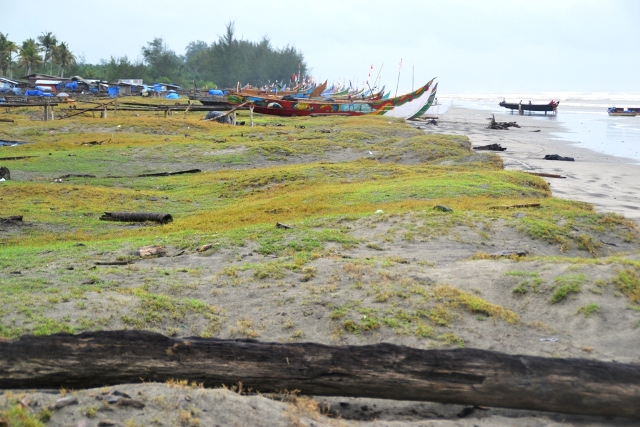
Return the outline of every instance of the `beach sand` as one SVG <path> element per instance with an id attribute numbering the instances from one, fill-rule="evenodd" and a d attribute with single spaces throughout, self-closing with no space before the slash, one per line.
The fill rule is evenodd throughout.
<path id="1" fill-rule="evenodd" d="M 616 273 L 616 265 L 605 263 L 578 263 L 529 259 L 473 259 L 473 254 L 525 248 L 532 256 L 592 258 L 589 253 L 573 248 L 564 253 L 557 245 L 530 238 L 498 220 L 482 228 L 459 226 L 453 235 L 407 241 L 392 230 L 416 220 L 409 215 L 362 219 L 347 224 L 362 244 L 349 247 L 338 245 L 327 249 L 331 254 L 308 263 L 317 273 L 309 282 L 291 271 L 275 285 L 255 278 L 251 272 L 239 269 L 249 259 L 258 263 L 266 260 L 251 247 L 200 253 L 190 250 L 180 256 L 138 260 L 125 279 L 114 274 L 104 277 L 123 287 L 130 283 L 146 283 L 150 271 L 199 271 L 195 286 L 183 288 L 181 297 L 194 297 L 226 308 L 226 314 L 216 338 L 241 338 L 238 324 L 252 322 L 257 340 L 279 342 L 306 341 L 337 345 L 357 345 L 387 342 L 419 348 L 456 348 L 434 338 L 427 339 L 383 327 L 358 334 L 343 333 L 341 326 L 345 318 L 332 319 L 333 306 L 344 301 L 359 301 L 360 307 L 381 310 L 382 303 L 374 301 L 366 287 L 385 283 L 393 290 L 406 280 L 430 290 L 449 285 L 516 312 L 521 319 L 517 325 L 471 313 L 456 312 L 450 326 L 436 327 L 436 336 L 450 330 L 464 342 L 464 347 L 546 357 L 577 358 L 640 364 L 640 312 L 611 285 L 605 285 Z M 303 399 L 297 402 L 275 402 L 259 395 L 241 396 L 230 391 L 170 386 L 166 384 L 146 383 L 73 391 L 80 403 L 57 410 L 47 426 L 89 426 L 105 425 L 134 426 L 228 426 L 464 426 L 636 426 L 638 421 L 518 410 L 420 402 L 406 402 L 334 397 L 315 397 L 321 407 L 330 407 L 331 418 L 320 414 L 316 404 Z M 555 196 L 592 203 L 598 212 L 617 212 L 640 223 L 637 198 L 640 193 L 640 167 L 624 159 L 613 158 L 552 139 L 551 132 L 562 131 L 557 122 L 510 114 L 496 115 L 496 121 L 515 121 L 522 127 L 505 130 L 486 130 L 488 112 L 453 107 L 435 126 L 420 122 L 411 123 L 427 132 L 467 135 L 474 146 L 498 143 L 508 149 L 500 153 L 507 169 L 562 174 L 566 179 L 547 178 Z M 116 294 L 119 303 L 108 305 L 108 294 L 87 293 L 85 302 L 95 310 L 94 316 L 112 316 L 115 328 L 127 327 L 117 322 L 131 302 L 125 294 Z M 549 302 L 558 277 L 585 276 L 582 290 L 556 305 Z M 612 233 L 603 237 L 613 244 L 601 247 L 602 257 L 622 252 L 630 259 L 639 260 L 638 245 Z M 104 405 L 95 397 L 117 390 L 145 403 L 144 410 Z M 13 391 L 30 395 L 40 408 L 51 404 L 67 392 Z M 574 157 L 574 162 L 542 160 L 546 153 Z M 580 308 L 596 302 L 600 311 L 590 316 L 581 315 Z M 392 297 L 390 301 L 408 310 L 415 309 L 409 299 Z M 166 292 L 171 283 L 152 282 L 153 292 Z M 224 268 L 237 268 L 238 276 L 225 282 Z M 379 265 L 365 260 L 401 259 L 406 261 Z M 529 292 L 522 294 L 512 291 L 528 279 Z M 52 260 L 52 271 L 64 264 L 69 260 Z M 0 396 L 0 407 L 11 397 Z M 193 332 L 186 329 L 178 334 L 186 337 Z M 166 248 L 171 253 L 179 252 L 177 248 Z M 346 316 L 359 316 L 355 310 Z M 357 281 L 365 286 L 352 286 Z M 334 155 L 353 155 L 349 152 Z"/>
<path id="2" fill-rule="evenodd" d="M 497 143 L 508 150 L 499 153 L 503 159 L 505 169 L 565 175 L 565 179 L 547 178 L 555 197 L 580 201 L 593 204 L 597 212 L 614 212 L 640 223 L 640 165 L 634 164 L 634 160 L 616 157 L 581 148 L 579 144 L 558 140 L 552 133 L 567 132 L 558 122 L 539 113 L 535 116 L 511 114 L 507 112 L 495 115 L 496 122 L 516 122 L 521 128 L 512 127 L 507 130 L 495 130 L 486 128 L 491 116 L 490 112 L 457 107 L 454 105 L 438 122 L 437 126 L 416 122 L 411 123 L 429 132 L 465 135 L 469 137 L 474 147 Z M 574 162 L 543 160 L 546 154 L 557 154 L 561 156 L 575 158 Z"/>

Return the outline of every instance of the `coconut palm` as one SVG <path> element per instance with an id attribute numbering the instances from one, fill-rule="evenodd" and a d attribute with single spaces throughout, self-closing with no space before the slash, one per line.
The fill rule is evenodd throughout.
<path id="1" fill-rule="evenodd" d="M 50 32 L 47 32 L 38 37 L 38 43 L 41 48 L 44 52 L 44 58 L 43 58 L 45 66 L 48 60 L 52 61 L 51 62 L 50 67 L 50 73 L 52 73 L 53 61 L 53 53 L 57 45 L 57 37 Z"/>
<path id="2" fill-rule="evenodd" d="M 59 66 L 59 72 L 61 77 L 64 77 L 64 68 L 70 65 L 74 65 L 76 61 L 76 58 L 73 54 L 68 48 L 68 46 L 65 42 L 61 42 L 54 50 L 53 58 L 58 62 Z"/>
<path id="3" fill-rule="evenodd" d="M 34 39 L 30 38 L 24 41 L 19 49 L 19 63 L 25 66 L 27 70 L 27 75 L 31 74 L 32 66 L 42 63 L 42 60 L 39 53 L 38 45 Z"/>
<path id="4" fill-rule="evenodd" d="M 8 34 L 4 34 L 0 33 L 0 70 L 5 77 L 7 74 L 7 68 L 11 74 L 11 69 L 12 59 L 11 54 L 14 52 L 18 52 L 18 48 L 16 44 L 12 41 L 8 40 Z"/>

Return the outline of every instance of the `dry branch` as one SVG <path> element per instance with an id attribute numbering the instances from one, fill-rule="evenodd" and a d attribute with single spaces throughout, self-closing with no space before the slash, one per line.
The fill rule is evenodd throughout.
<path id="1" fill-rule="evenodd" d="M 583 359 L 567 359 L 514 355 L 476 349 L 424 350 L 384 343 L 364 346 L 329 346 L 312 343 L 266 343 L 250 340 L 224 340 L 200 338 L 170 338 L 156 333 L 131 330 L 88 332 L 77 335 L 25 336 L 12 340 L 0 341 L 0 389 L 65 388 L 86 388 L 144 381 L 165 381 L 178 378 L 214 387 L 242 382 L 244 387 L 264 392 L 296 389 L 307 395 L 347 396 L 478 405 L 640 419 L 640 365 L 605 362 Z"/>

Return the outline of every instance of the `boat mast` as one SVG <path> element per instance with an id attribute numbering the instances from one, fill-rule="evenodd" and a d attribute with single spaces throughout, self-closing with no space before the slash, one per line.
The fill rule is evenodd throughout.
<path id="1" fill-rule="evenodd" d="M 396 91 L 394 97 L 397 97 L 397 93 L 399 84 L 400 75 L 402 64 L 402 58 L 401 58 L 399 66 L 399 69 L 397 83 Z"/>

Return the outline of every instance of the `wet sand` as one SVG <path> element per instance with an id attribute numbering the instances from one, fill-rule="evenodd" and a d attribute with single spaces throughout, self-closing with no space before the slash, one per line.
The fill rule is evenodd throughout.
<path id="1" fill-rule="evenodd" d="M 454 105 L 438 122 L 438 125 L 427 125 L 423 122 L 411 122 L 413 126 L 418 126 L 428 132 L 448 134 L 461 134 L 469 137 L 474 147 L 496 143 L 508 149 L 499 153 L 503 159 L 505 169 L 531 172 L 557 174 L 567 178 L 547 178 L 555 197 L 576 200 L 592 204 L 597 212 L 612 212 L 620 214 L 640 224 L 640 165 L 634 164 L 634 160 L 602 154 L 569 142 L 557 140 L 552 133 L 567 131 L 557 121 L 545 119 L 543 113 L 535 116 L 511 114 L 507 112 L 494 115 L 497 122 L 517 122 L 520 128 L 512 127 L 507 130 L 486 129 L 491 113 L 487 111 L 458 107 Z M 556 154 L 567 157 L 573 157 L 575 161 L 563 161 L 543 160 L 546 154 Z"/>

